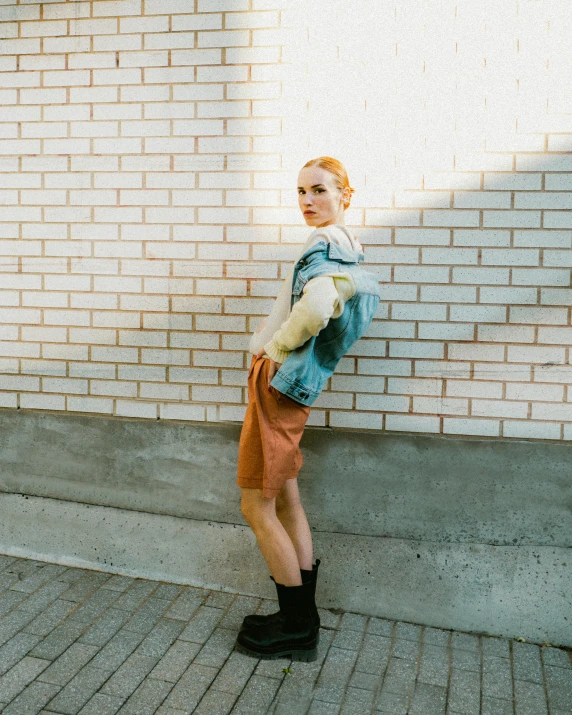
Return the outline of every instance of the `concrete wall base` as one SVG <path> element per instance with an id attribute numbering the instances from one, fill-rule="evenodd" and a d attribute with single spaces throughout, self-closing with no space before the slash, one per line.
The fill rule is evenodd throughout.
<path id="1" fill-rule="evenodd" d="M 304 464 L 298 478 L 301 497 L 313 532 L 316 557 L 322 559 L 318 597 L 320 605 L 423 624 L 572 646 L 572 445 L 528 440 L 491 440 L 306 428 L 302 441 Z M 240 425 L 169 422 L 7 410 L 0 410 L 0 550 L 145 577 L 276 597 L 254 537 L 240 513 L 236 471 Z"/>
<path id="2" fill-rule="evenodd" d="M 449 544 L 328 532 L 314 533 L 314 556 L 322 559 L 317 595 L 318 605 L 437 627 L 509 637 L 523 637 L 533 642 L 572 647 L 572 573 L 569 548 L 542 546 L 495 546 L 484 544 Z M 251 530 L 245 526 L 132 511 L 15 494 L 0 494 L 0 552 L 110 572 L 275 598 L 275 591 Z"/>

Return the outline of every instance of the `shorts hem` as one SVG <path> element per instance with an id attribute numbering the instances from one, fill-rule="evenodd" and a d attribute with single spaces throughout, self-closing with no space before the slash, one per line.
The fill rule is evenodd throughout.
<path id="1" fill-rule="evenodd" d="M 260 480 L 241 478 L 243 479 L 237 480 L 237 486 L 241 488 L 252 488 L 262 490 L 263 497 L 268 498 L 275 498 L 283 488 L 284 484 L 279 487 L 273 487 L 266 485 L 260 483 Z M 284 480 L 284 483 L 290 479 L 297 479 L 298 473 Z"/>

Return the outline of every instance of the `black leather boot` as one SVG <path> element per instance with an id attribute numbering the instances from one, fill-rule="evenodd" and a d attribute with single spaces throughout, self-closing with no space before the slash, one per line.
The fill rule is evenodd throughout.
<path id="1" fill-rule="evenodd" d="M 236 647 L 238 651 L 263 659 L 273 659 L 290 656 L 292 660 L 310 662 L 317 659 L 317 648 L 319 640 L 319 629 L 320 621 L 315 602 L 312 583 L 310 582 L 297 586 L 285 586 L 275 582 L 280 608 L 278 616 L 273 622 L 240 630 L 237 638 Z"/>
<path id="2" fill-rule="evenodd" d="M 266 615 L 252 614 L 245 617 L 242 624 L 241 629 L 245 629 L 250 627 L 263 625 L 274 622 L 279 618 L 280 611 Z M 312 570 L 304 570 L 300 569 L 302 581 L 303 584 L 308 582 L 312 583 L 314 600 L 315 599 L 315 595 L 318 571 L 318 568 L 321 562 L 318 558 L 315 564 L 312 568 Z"/>

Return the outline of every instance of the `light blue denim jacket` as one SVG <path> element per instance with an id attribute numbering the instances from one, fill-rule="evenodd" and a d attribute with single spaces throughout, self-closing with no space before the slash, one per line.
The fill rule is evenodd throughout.
<path id="1" fill-rule="evenodd" d="M 292 351 L 281 365 L 271 382 L 272 386 L 297 402 L 310 406 L 319 396 L 326 382 L 333 373 L 339 361 L 368 329 L 378 306 L 381 297 L 377 276 L 365 270 L 358 264 L 364 260 L 363 252 L 345 249 L 334 243 L 319 241 L 305 252 L 295 265 L 293 273 L 291 307 L 300 299 L 304 286 L 312 278 L 337 272 L 351 274 L 356 286 L 356 292 L 347 302 L 341 316 L 330 320 L 324 329 L 301 346 Z"/>

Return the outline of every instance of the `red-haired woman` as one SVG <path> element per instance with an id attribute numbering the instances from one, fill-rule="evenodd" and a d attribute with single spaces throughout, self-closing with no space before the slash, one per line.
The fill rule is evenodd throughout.
<path id="1" fill-rule="evenodd" d="M 320 157 L 305 164 L 298 175 L 298 202 L 307 225 L 314 227 L 295 264 L 286 277 L 270 314 L 251 337 L 250 350 L 253 355 L 248 376 L 248 405 L 240 438 L 237 483 L 241 490 L 241 512 L 253 531 L 277 589 L 279 612 L 268 615 L 250 615 L 245 618 L 237 639 L 237 649 L 260 658 L 276 658 L 291 655 L 294 660 L 316 660 L 320 621 L 315 602 L 315 593 L 319 559 L 313 566 L 313 549 L 310 528 L 301 502 L 296 478 L 303 461 L 299 443 L 313 403 L 320 393 L 341 358 L 366 331 L 378 306 L 380 297 L 377 277 L 358 265 L 364 260 L 363 247 L 345 226 L 344 215 L 353 194 L 344 165 L 330 157 Z"/>

